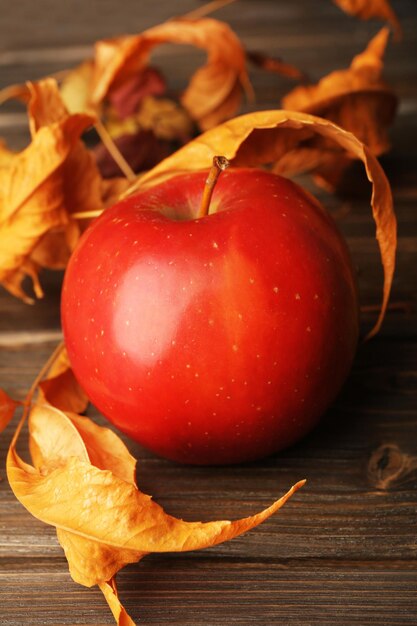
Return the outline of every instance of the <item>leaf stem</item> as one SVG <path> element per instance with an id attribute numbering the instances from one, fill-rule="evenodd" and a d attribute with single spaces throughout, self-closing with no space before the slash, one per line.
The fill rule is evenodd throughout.
<path id="1" fill-rule="evenodd" d="M 129 182 L 133 182 L 136 180 L 136 176 L 134 172 L 128 163 L 123 156 L 110 135 L 101 120 L 98 120 L 95 125 L 95 128 L 102 142 Z"/>
<path id="2" fill-rule="evenodd" d="M 78 219 L 88 219 L 97 217 L 101 215 L 104 211 L 104 209 L 95 209 L 97 210 L 86 211 L 76 212 L 71 214 L 71 218 Z"/>
<path id="3" fill-rule="evenodd" d="M 205 4 L 204 5 L 181 16 L 181 19 L 188 19 L 193 20 L 199 19 L 208 15 L 236 1 L 237 0 L 213 0 Z"/>
<path id="4" fill-rule="evenodd" d="M 214 189 L 219 176 L 230 164 L 229 160 L 223 156 L 213 156 L 213 163 L 206 180 L 205 185 L 197 218 L 205 217 L 209 212 L 210 204 Z"/>
<path id="5" fill-rule="evenodd" d="M 14 448 L 22 428 L 25 422 L 32 403 L 33 396 L 40 382 L 64 349 L 64 343 L 62 340 L 54 350 L 37 375 L 32 384 L 22 404 L 23 404 L 24 408 L 22 416 L 17 426 L 10 444 L 9 451 Z"/>

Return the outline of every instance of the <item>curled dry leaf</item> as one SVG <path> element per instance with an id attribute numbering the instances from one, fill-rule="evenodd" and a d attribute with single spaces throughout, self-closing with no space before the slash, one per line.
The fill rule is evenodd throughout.
<path id="1" fill-rule="evenodd" d="M 71 368 L 66 350 L 64 349 L 50 369 L 45 379 L 39 385 L 40 395 L 41 401 L 47 402 L 51 405 L 63 411 L 70 411 L 74 413 L 81 413 L 86 410 L 88 403 L 88 399 L 75 377 Z"/>
<path id="2" fill-rule="evenodd" d="M 5 391 L 0 388 L 0 433 L 5 429 L 13 417 L 15 411 L 17 407 L 20 403 L 12 399 Z"/>
<path id="3" fill-rule="evenodd" d="M 364 20 L 375 18 L 384 20 L 390 23 L 398 38 L 401 34 L 401 28 L 398 19 L 389 2 L 389 0 L 332 0 L 337 5 L 344 11 L 349 14 Z"/>
<path id="4" fill-rule="evenodd" d="M 85 111 L 92 105 L 97 111 L 106 98 L 110 103 L 120 94 L 120 90 L 140 79 L 147 70 L 150 53 L 157 45 L 168 43 L 192 45 L 207 51 L 208 58 L 207 63 L 196 71 L 181 98 L 182 105 L 204 130 L 233 115 L 241 103 L 242 91 L 249 90 L 245 52 L 238 38 L 228 25 L 220 21 L 210 18 L 191 20 L 177 18 L 149 29 L 138 35 L 124 36 L 96 42 L 92 77 L 89 73 L 92 67 L 76 68 L 74 76 L 69 75 L 64 83 L 66 91 L 64 97 L 68 103 L 74 97 L 68 93 L 72 80 L 74 85 L 69 91 L 74 92 L 81 81 L 83 86 L 79 89 L 83 92 L 82 105 Z M 78 99 L 76 111 L 80 106 L 80 99 Z"/>
<path id="5" fill-rule="evenodd" d="M 397 98 L 393 91 L 382 79 L 383 58 L 389 36 L 389 28 L 383 28 L 370 42 L 365 50 L 354 58 L 348 69 L 334 71 L 314 85 L 297 87 L 283 98 L 283 105 L 286 109 L 301 111 L 326 118 L 356 135 L 377 156 L 390 149 L 387 130 L 393 122 L 397 106 Z M 287 153 L 276 168 L 277 173 L 291 174 L 303 171 L 313 171 L 317 182 L 332 190 L 338 185 L 346 168 L 354 156 L 346 157 L 341 152 L 341 148 L 321 137 L 308 140 L 302 145 Z"/>
<path id="6" fill-rule="evenodd" d="M 63 412 L 49 405 L 37 405 L 32 410 L 30 417 L 30 446 L 34 467 L 21 460 L 15 448 L 18 430 L 10 448 L 7 461 L 8 478 L 16 497 L 37 518 L 56 527 L 59 540 L 65 551 L 74 580 L 86 586 L 99 585 L 114 612 L 119 616 L 119 605 L 113 579 L 118 570 L 128 563 L 137 561 L 150 552 L 186 551 L 209 547 L 231 539 L 255 527 L 279 509 L 305 481 L 300 481 L 281 498 L 260 513 L 237 521 L 197 522 L 185 522 L 169 515 L 147 495 L 138 490 L 135 481 L 135 462 L 119 438 L 110 430 L 96 425 L 86 418 Z"/>
<path id="7" fill-rule="evenodd" d="M 282 59 L 274 58 L 257 51 L 246 51 L 247 59 L 257 67 L 266 71 L 273 73 L 295 80 L 302 80 L 306 78 L 305 74 L 296 67 L 283 61 Z"/>
<path id="8" fill-rule="evenodd" d="M 38 278 L 38 267 L 63 267 L 79 236 L 78 224 L 70 218 L 72 212 L 101 208 L 101 179 L 93 157 L 80 140 L 80 135 L 94 123 L 94 118 L 85 114 L 68 114 L 63 104 L 55 80 L 48 79 L 37 83 L 28 83 L 27 88 L 30 95 L 28 102 L 29 123 L 32 137 L 30 145 L 23 151 L 10 157 L 6 166 L 0 168 L 0 281 L 10 292 L 28 302 L 32 301 L 23 290 L 21 284 L 26 274 L 32 278 L 35 293 L 39 297 L 43 294 Z"/>
<path id="9" fill-rule="evenodd" d="M 367 337 L 377 333 L 382 323 L 388 302 L 394 272 L 397 237 L 396 232 L 396 222 L 390 186 L 380 165 L 369 149 L 352 134 L 324 119 L 303 113 L 283 110 L 256 112 L 240 116 L 202 134 L 142 176 L 138 180 L 127 192 L 132 194 L 136 189 L 154 185 L 169 177 L 186 172 L 209 168 L 214 155 L 221 154 L 229 160 L 232 166 L 256 166 L 279 162 L 291 150 L 296 149 L 300 142 L 317 135 L 335 143 L 349 155 L 361 160 L 364 164 L 368 178 L 373 186 L 371 204 L 384 273 L 384 283 L 381 309 L 377 322 Z"/>

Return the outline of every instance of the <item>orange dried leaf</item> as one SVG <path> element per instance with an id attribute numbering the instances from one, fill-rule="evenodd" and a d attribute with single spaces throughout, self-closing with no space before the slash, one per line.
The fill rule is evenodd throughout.
<path id="1" fill-rule="evenodd" d="M 13 417 L 15 411 L 17 407 L 20 403 L 12 399 L 5 391 L 0 388 L 0 432 L 2 432 L 7 426 Z"/>
<path id="2" fill-rule="evenodd" d="M 342 10 L 349 14 L 364 20 L 375 18 L 385 20 L 391 24 L 398 37 L 401 35 L 401 28 L 397 17 L 388 0 L 333 0 Z"/>
<path id="3" fill-rule="evenodd" d="M 330 120 L 356 135 L 376 156 L 390 149 L 387 130 L 393 121 L 397 105 L 397 98 L 388 85 L 382 80 L 383 58 L 389 35 L 388 28 L 383 28 L 371 41 L 365 51 L 355 57 L 347 70 L 338 70 L 325 77 L 316 85 L 297 87 L 283 99 L 284 106 L 289 109 L 310 113 Z M 273 168 L 276 173 L 296 173 L 307 171 L 313 172 L 316 183 L 333 192 L 338 186 L 354 157 L 344 154 L 340 148 L 322 137 L 315 137 L 288 151 L 284 158 Z"/>
<path id="4" fill-rule="evenodd" d="M 230 539 L 255 527 L 280 508 L 297 489 L 303 485 L 304 481 L 298 483 L 271 506 L 260 513 L 234 522 L 226 521 L 202 523 L 196 522 L 188 523 L 168 515 L 148 496 L 139 491 L 134 481 L 134 460 L 116 435 L 91 423 L 88 419 L 60 411 L 48 405 L 33 407 L 30 417 L 30 445 L 34 467 L 25 463 L 16 452 L 14 439 L 9 451 L 7 465 L 9 481 L 17 498 L 37 518 L 56 527 L 59 539 L 65 551 L 74 580 L 86 586 L 99 584 L 110 605 L 117 608 L 117 602 L 106 585 L 125 564 L 137 561 L 150 552 L 184 551 L 208 547 Z"/>
<path id="5" fill-rule="evenodd" d="M 87 396 L 80 386 L 74 375 L 69 362 L 66 350 L 63 350 L 43 381 L 39 384 L 40 394 L 42 400 L 63 411 L 69 411 L 75 413 L 80 413 L 84 412 L 88 404 L 88 400 Z"/>
<path id="6" fill-rule="evenodd" d="M 286 77 L 295 80 L 300 80 L 305 79 L 305 74 L 295 66 L 289 64 L 278 58 L 274 58 L 257 51 L 246 51 L 247 59 L 260 69 Z"/>
<path id="7" fill-rule="evenodd" d="M 303 113 L 283 110 L 256 112 L 240 116 L 202 134 L 142 176 L 138 180 L 127 192 L 131 193 L 140 188 L 153 185 L 177 174 L 209 168 L 215 155 L 222 154 L 235 166 L 257 166 L 278 161 L 308 138 L 318 135 L 328 141 L 334 142 L 348 154 L 364 163 L 368 179 L 373 185 L 371 204 L 373 216 L 376 224 L 376 236 L 379 246 L 384 273 L 384 280 L 381 310 L 377 322 L 367 337 L 377 333 L 383 321 L 389 297 L 395 265 L 395 257 L 397 240 L 396 229 L 396 222 L 390 186 L 380 165 L 369 149 L 352 134 L 324 119 Z"/>
<path id="8" fill-rule="evenodd" d="M 113 577 L 109 582 L 101 583 L 99 586 L 110 608 L 118 626 L 135 626 L 135 625 L 131 618 L 130 618 L 121 604 L 119 599 L 115 580 Z"/>
<path id="9" fill-rule="evenodd" d="M 211 18 L 203 18 L 195 20 L 174 19 L 149 29 L 138 35 L 120 37 L 96 42 L 94 64 L 94 78 L 90 101 L 97 108 L 111 92 L 119 88 L 147 66 L 151 50 L 157 45 L 168 43 L 192 45 L 207 51 L 208 57 L 207 63 L 196 71 L 181 98 L 181 102 L 194 120 L 204 129 L 217 123 L 236 112 L 241 100 L 242 90 L 249 89 L 244 50 L 238 38 L 227 24 Z"/>
<path id="10" fill-rule="evenodd" d="M 383 58 L 389 36 L 389 29 L 383 28 L 370 42 L 365 51 L 356 56 L 348 69 L 335 71 L 320 80 L 316 85 L 298 86 L 283 98 L 283 107 L 290 110 L 301 111 L 326 118 L 353 133 L 377 155 L 387 151 L 389 147 L 387 129 L 393 122 L 397 104 L 397 99 L 393 91 L 382 79 Z M 326 142 L 322 140 L 313 147 L 323 150 L 331 150 Z"/>
<path id="11" fill-rule="evenodd" d="M 39 298 L 43 294 L 37 277 L 39 267 L 61 266 L 69 255 L 78 237 L 77 227 L 71 219 L 71 212 L 101 208 L 101 179 L 92 156 L 80 141 L 80 134 L 94 122 L 94 118 L 84 114 L 68 115 L 60 99 L 56 82 L 50 79 L 34 84 L 29 83 L 27 87 L 30 94 L 28 109 L 32 141 L 26 149 L 12 157 L 5 167 L 0 168 L 0 281 L 10 292 L 28 302 L 33 302 L 23 291 L 21 285 L 24 275 L 32 277 L 35 293 Z M 59 248 L 64 242 L 66 250 Z M 56 233 L 59 242 L 54 241 Z"/>

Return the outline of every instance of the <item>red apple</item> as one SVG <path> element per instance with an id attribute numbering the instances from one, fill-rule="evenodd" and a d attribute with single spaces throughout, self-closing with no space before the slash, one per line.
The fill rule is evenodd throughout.
<path id="1" fill-rule="evenodd" d="M 331 218 L 309 194 L 287 179 L 256 169 L 230 169 L 221 176 L 214 191 L 209 215 L 197 218 L 207 172 L 182 175 L 130 197 L 109 209 L 88 228 L 67 267 L 62 296 L 62 322 L 67 349 L 75 374 L 95 406 L 118 428 L 158 454 L 181 462 L 199 464 L 232 463 L 256 459 L 287 447 L 310 430 L 337 395 L 351 367 L 358 339 L 358 306 L 354 274 L 347 249 Z"/>

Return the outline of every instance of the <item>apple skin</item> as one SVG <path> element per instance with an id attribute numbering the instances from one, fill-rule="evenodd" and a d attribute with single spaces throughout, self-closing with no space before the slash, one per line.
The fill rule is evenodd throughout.
<path id="1" fill-rule="evenodd" d="M 120 202 L 100 216 L 85 232 L 67 267 L 62 294 L 62 327 L 73 372 L 95 406 L 119 429 L 155 453 L 176 461 L 195 464 L 228 464 L 258 459 L 291 445 L 311 429 L 335 398 L 350 370 L 358 340 L 358 301 L 354 274 L 347 248 L 333 221 L 316 200 L 291 181 L 257 169 L 230 169 L 220 176 L 212 198 L 209 216 L 196 219 L 207 172 L 181 175 Z"/>

